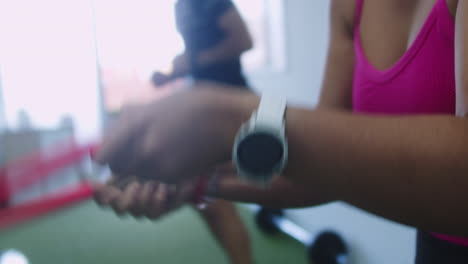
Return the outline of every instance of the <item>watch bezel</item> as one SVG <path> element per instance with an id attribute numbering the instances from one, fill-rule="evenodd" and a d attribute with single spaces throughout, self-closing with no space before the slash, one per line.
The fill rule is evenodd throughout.
<path id="1" fill-rule="evenodd" d="M 280 130 L 268 126 L 256 124 L 252 126 L 252 122 L 248 122 L 242 126 L 235 140 L 233 151 L 233 161 L 237 169 L 238 175 L 241 179 L 247 182 L 264 187 L 268 185 L 272 180 L 276 176 L 280 175 L 286 167 L 288 159 L 288 145 L 284 129 Z M 279 142 L 283 149 L 283 154 L 281 159 L 268 173 L 264 174 L 257 174 L 252 172 L 247 168 L 241 164 L 239 157 L 239 147 L 242 141 L 256 133 L 269 134 Z"/>

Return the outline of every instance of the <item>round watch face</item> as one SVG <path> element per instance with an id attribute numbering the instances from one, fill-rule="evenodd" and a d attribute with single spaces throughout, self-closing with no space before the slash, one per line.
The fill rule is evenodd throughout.
<path id="1" fill-rule="evenodd" d="M 282 142 L 276 137 L 270 133 L 258 132 L 249 135 L 240 142 L 237 153 L 239 164 L 246 170 L 255 175 L 262 175 L 271 174 L 274 168 L 283 160 L 284 150 Z"/>

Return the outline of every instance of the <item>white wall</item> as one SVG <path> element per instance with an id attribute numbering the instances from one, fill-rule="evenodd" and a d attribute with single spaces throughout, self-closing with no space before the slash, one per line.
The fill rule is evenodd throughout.
<path id="1" fill-rule="evenodd" d="M 0 134 L 3 132 L 6 127 L 6 122 L 4 112 L 4 105 L 2 91 L 1 72 L 1 67 L 0 69 Z M 5 151 L 3 151 L 4 147 L 4 141 L 3 143 L 2 138 L 0 135 L 0 167 L 1 167 L 5 159 Z"/>
<path id="2" fill-rule="evenodd" d="M 4 130 L 6 127 L 6 122 L 4 110 L 4 104 L 2 88 L 1 70 L 1 67 L 0 69 L 0 132 Z M 1 144 L 0 146 L 1 148 Z"/>
<path id="3" fill-rule="evenodd" d="M 278 94 L 285 95 L 294 103 L 311 106 L 317 102 L 320 85 L 322 77 L 323 67 L 326 57 L 326 51 L 328 32 L 328 1 L 319 1 L 297 0 L 290 1 L 284 0 L 285 15 L 286 27 L 285 31 L 287 55 L 286 71 L 281 73 L 257 73 L 250 76 L 251 82 L 256 89 L 272 91 Z"/>
<path id="4" fill-rule="evenodd" d="M 328 34 L 328 15 L 329 1 L 291 0 L 285 0 L 286 14 L 285 13 L 288 61 L 288 67 L 287 72 L 278 74 L 255 74 L 251 75 L 251 81 L 258 90 L 263 91 L 268 90 L 280 94 L 287 95 L 291 102 L 311 107 L 317 103 L 324 65 Z M 355 264 L 392 264 L 397 263 L 401 264 L 412 263 L 414 256 L 414 230 L 379 218 L 361 211 L 342 203 L 335 203 L 315 208 L 289 211 L 288 216 L 294 221 L 314 233 L 324 229 L 334 229 L 343 234 L 350 244 L 352 252 L 351 259 Z"/>

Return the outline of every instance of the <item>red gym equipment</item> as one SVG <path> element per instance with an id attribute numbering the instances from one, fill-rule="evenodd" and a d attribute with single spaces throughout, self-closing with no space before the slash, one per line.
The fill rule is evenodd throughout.
<path id="1" fill-rule="evenodd" d="M 31 200 L 17 205 L 13 204 L 13 196 L 34 185 L 45 181 L 52 175 L 68 167 L 79 165 L 82 160 L 88 159 L 97 151 L 97 144 L 91 144 L 83 146 L 78 146 L 75 144 L 58 144 L 58 145 L 46 151 L 41 151 L 8 163 L 2 168 L 0 168 L 0 230 L 2 230 L 46 214 L 74 204 L 92 197 L 93 193 L 92 187 L 84 177 L 77 183 L 73 186 L 43 196 L 37 199 Z"/>

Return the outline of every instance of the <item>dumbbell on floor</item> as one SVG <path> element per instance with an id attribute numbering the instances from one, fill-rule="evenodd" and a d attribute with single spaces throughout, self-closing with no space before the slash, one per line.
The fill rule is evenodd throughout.
<path id="1" fill-rule="evenodd" d="M 281 232 L 291 237 L 305 245 L 310 263 L 319 264 L 348 264 L 348 249 L 346 244 L 340 235 L 333 231 L 323 231 L 314 236 L 301 227 L 284 217 L 283 211 L 278 209 L 272 209 L 263 207 L 256 212 L 255 219 L 258 227 L 264 232 L 271 235 L 277 234 Z"/>

